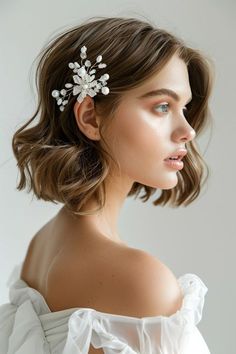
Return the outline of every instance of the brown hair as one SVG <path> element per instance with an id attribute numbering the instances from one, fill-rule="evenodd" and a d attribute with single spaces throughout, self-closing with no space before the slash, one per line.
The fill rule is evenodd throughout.
<path id="1" fill-rule="evenodd" d="M 51 95 L 52 90 L 56 88 L 63 88 L 71 79 L 71 70 L 67 63 L 77 61 L 82 46 L 86 45 L 89 60 L 94 63 L 98 54 L 102 55 L 103 62 L 107 64 L 107 68 L 99 70 L 99 75 L 109 73 L 109 85 L 110 93 L 106 96 L 99 92 L 93 99 L 96 108 L 103 119 L 100 129 L 106 128 L 114 115 L 121 99 L 126 91 L 137 87 L 160 70 L 176 52 L 187 65 L 192 93 L 192 100 L 187 106 L 188 110 L 187 119 L 195 131 L 197 136 L 208 124 L 211 117 L 208 102 L 212 87 L 213 76 L 211 69 L 212 61 L 198 50 L 187 47 L 180 38 L 145 21 L 133 18 L 105 17 L 88 18 L 88 20 L 61 33 L 51 40 L 39 54 L 39 61 L 36 72 L 36 84 L 39 102 L 35 113 L 25 124 L 14 133 L 12 141 L 12 146 L 21 175 L 17 190 L 25 189 L 28 172 L 29 192 L 33 189 L 34 194 L 40 199 L 48 201 L 64 203 L 73 215 L 85 215 L 91 212 L 79 212 L 85 202 L 93 196 L 97 199 L 100 211 L 105 204 L 106 193 L 104 181 L 110 171 L 109 152 L 102 148 L 100 142 L 89 139 L 79 129 L 74 116 L 73 107 L 76 101 L 76 97 L 72 96 L 62 112 L 58 108 L 56 101 Z M 168 201 L 171 206 L 187 205 L 196 199 L 209 174 L 209 169 L 198 151 L 197 142 L 192 140 L 186 146 L 188 153 L 184 158 L 184 168 L 178 172 L 178 184 L 170 190 L 162 190 L 161 195 L 152 203 L 156 205 L 165 205 Z M 145 193 L 141 198 L 145 203 L 157 189 L 134 182 L 128 196 L 137 196 L 143 188 Z M 33 127 L 25 128 L 38 116 L 39 120 Z M 207 174 L 203 181 L 204 169 Z"/>

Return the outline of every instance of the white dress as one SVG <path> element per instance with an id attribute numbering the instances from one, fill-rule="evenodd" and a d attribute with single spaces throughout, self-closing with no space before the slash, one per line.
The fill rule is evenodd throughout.
<path id="1" fill-rule="evenodd" d="M 20 278 L 22 263 L 15 266 L 7 283 L 9 287 L 9 302 L 0 306 L 0 354 L 87 354 L 91 343 L 94 348 L 102 348 L 105 354 L 210 354 L 208 347 L 196 325 L 201 321 L 205 295 L 208 289 L 200 278 L 195 274 L 187 273 L 177 278 L 184 295 L 181 309 L 169 317 L 163 316 L 144 317 L 140 318 L 100 312 L 90 308 L 72 308 L 55 312 L 51 312 L 43 296 Z"/>

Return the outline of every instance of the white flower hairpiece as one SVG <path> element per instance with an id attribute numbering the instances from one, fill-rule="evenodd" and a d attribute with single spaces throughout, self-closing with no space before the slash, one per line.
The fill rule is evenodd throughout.
<path id="1" fill-rule="evenodd" d="M 87 95 L 94 97 L 100 89 L 105 96 L 109 93 L 109 89 L 106 82 L 109 78 L 109 75 L 107 73 L 103 75 L 96 81 L 95 76 L 96 69 L 93 68 L 98 64 L 98 68 L 104 68 L 107 66 L 105 63 L 101 63 L 102 59 L 101 55 L 97 56 L 95 64 L 91 66 L 91 62 L 87 59 L 84 64 L 82 60 L 87 58 L 86 50 L 87 51 L 86 45 L 81 48 L 80 58 L 81 56 L 81 65 L 78 64 L 78 62 L 70 62 L 68 65 L 70 69 L 73 69 L 73 72 L 77 74 L 72 76 L 75 84 L 74 86 L 72 83 L 66 83 L 65 86 L 68 90 L 64 89 L 60 90 L 54 89 L 51 94 L 57 101 L 60 110 L 63 111 L 65 106 L 68 102 L 69 98 L 68 95 L 70 96 L 73 91 L 73 96 L 78 94 L 77 101 L 81 103 L 86 96 Z"/>

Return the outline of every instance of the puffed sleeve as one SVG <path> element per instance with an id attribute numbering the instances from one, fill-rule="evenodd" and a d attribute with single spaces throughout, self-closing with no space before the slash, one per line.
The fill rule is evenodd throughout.
<path id="1" fill-rule="evenodd" d="M 64 349 L 62 354 L 87 354 L 91 343 L 95 349 L 103 349 L 105 354 L 168 354 L 211 354 L 197 326 L 202 317 L 202 311 L 204 304 L 205 293 L 209 290 L 198 276 L 191 273 L 187 273 L 179 278 L 178 280 L 183 292 L 183 300 L 181 309 L 169 317 L 163 316 L 144 317 L 140 318 L 100 312 L 90 308 L 80 308 L 71 314 L 68 323 L 68 333 Z"/>

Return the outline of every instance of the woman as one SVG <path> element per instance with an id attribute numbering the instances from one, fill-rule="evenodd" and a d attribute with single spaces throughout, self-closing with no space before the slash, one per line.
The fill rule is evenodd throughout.
<path id="1" fill-rule="evenodd" d="M 194 140 L 210 120 L 208 103 L 212 87 L 212 76 L 208 59 L 198 50 L 189 48 L 176 36 L 147 22 L 132 18 L 108 18 L 104 17 L 85 22 L 62 33 L 51 41 L 42 51 L 37 69 L 38 107 L 33 117 L 14 133 L 12 145 L 21 175 L 18 190 L 25 188 L 27 181 L 37 198 L 63 203 L 63 208 L 38 231 L 31 241 L 23 263 L 14 273 L 10 286 L 10 304 L 3 305 L 0 309 L 1 318 L 0 353 L 32 353 L 36 347 L 38 353 L 185 353 L 209 353 L 209 349 L 196 326 L 201 318 L 205 295 L 208 289 L 196 274 L 187 273 L 177 279 L 169 268 L 158 259 L 142 250 L 133 248 L 123 242 L 117 227 L 118 216 L 126 197 L 137 196 L 144 189 L 145 194 L 140 198 L 146 201 L 156 190 L 161 189 L 161 195 L 155 200 L 154 205 L 164 205 L 169 202 L 173 206 L 187 205 L 194 201 L 200 193 L 205 165 Z M 27 127 L 37 116 L 39 121 L 32 127 Z"/>

